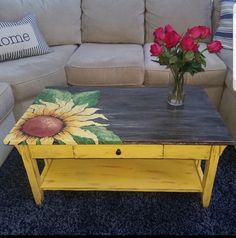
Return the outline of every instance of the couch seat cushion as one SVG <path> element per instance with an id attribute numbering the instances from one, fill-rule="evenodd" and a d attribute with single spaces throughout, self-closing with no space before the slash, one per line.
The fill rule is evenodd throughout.
<path id="1" fill-rule="evenodd" d="M 208 87 L 223 86 L 224 84 L 226 73 L 226 67 L 224 63 L 216 54 L 211 54 L 205 51 L 204 55 L 206 56 L 206 65 L 205 72 L 198 73 L 193 76 L 189 74 L 187 76 L 187 84 L 194 85 L 198 85 Z M 156 59 L 155 57 L 151 57 L 149 52 L 151 43 L 147 43 L 144 47 L 145 57 L 145 84 L 150 85 L 164 85 L 168 84 L 169 80 L 169 72 L 171 72 L 164 67 L 166 66 L 161 66 L 157 63 L 150 60 L 152 59 Z M 201 44 L 200 50 L 204 48 L 204 44 Z"/>
<path id="2" fill-rule="evenodd" d="M 77 47 L 76 45 L 65 45 L 52 47 L 53 52 L 45 55 L 24 58 L 10 61 L 2 62 L 0 65 L 0 82 L 8 82 L 12 87 L 14 96 L 16 101 L 21 101 L 28 98 L 36 96 L 44 87 L 48 86 L 65 85 L 66 81 L 64 66 Z"/>
<path id="3" fill-rule="evenodd" d="M 6 83 L 0 83 L 0 121 L 8 115 L 8 114 L 12 109 L 14 105 L 14 99 L 10 85 Z"/>
<path id="4" fill-rule="evenodd" d="M 144 68 L 143 61 L 144 63 L 143 51 L 142 46 L 138 45 L 130 44 L 103 44 L 83 43 L 77 50 L 70 59 L 66 67 L 68 83 L 72 85 L 112 85 L 139 85 L 143 84 L 144 76 Z"/>

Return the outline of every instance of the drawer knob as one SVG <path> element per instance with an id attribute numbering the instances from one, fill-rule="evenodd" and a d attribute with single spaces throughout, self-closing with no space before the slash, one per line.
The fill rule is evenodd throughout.
<path id="1" fill-rule="evenodd" d="M 121 155 L 121 150 L 119 149 L 116 150 L 116 155 Z"/>

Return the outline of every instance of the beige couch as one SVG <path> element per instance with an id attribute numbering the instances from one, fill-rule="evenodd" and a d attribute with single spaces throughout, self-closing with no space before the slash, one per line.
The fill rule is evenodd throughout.
<path id="1" fill-rule="evenodd" d="M 195 25 L 207 25 L 216 28 L 219 16 L 219 0 L 214 3 L 217 7 L 212 7 L 212 0 L 79 0 L 0 0 L 0 21 L 16 20 L 30 13 L 36 14 L 39 23 L 39 27 L 54 52 L 48 54 L 0 63 L 0 82 L 6 82 L 11 86 L 15 100 L 14 113 L 17 120 L 36 96 L 44 87 L 58 85 L 96 85 L 105 86 L 109 85 L 145 86 L 154 85 L 158 86 L 167 85 L 169 80 L 169 72 L 166 68 L 151 61 L 149 50 L 153 38 L 152 33 L 156 27 L 171 23 L 181 34 L 189 27 Z M 224 50 L 219 56 L 206 53 L 207 66 L 205 72 L 197 74 L 193 77 L 188 75 L 186 84 L 203 86 L 212 101 L 222 114 L 225 121 L 236 138 L 236 127 L 234 122 L 236 117 L 236 94 L 232 89 L 232 56 L 232 52 Z"/>
<path id="2" fill-rule="evenodd" d="M 4 136 L 5 136 L 15 123 L 15 119 L 12 111 L 14 106 L 14 99 L 10 85 L 6 83 L 0 83 L 0 167 L 11 150 L 13 148 L 10 146 L 6 146 L 4 145 L 2 140 Z"/>

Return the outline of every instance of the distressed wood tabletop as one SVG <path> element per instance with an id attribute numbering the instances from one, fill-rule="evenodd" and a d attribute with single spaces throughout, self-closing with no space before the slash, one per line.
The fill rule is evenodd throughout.
<path id="1" fill-rule="evenodd" d="M 48 145 L 53 144 L 70 144 L 68 145 L 80 144 L 186 144 L 230 145 L 236 143 L 235 142 L 217 110 L 210 101 L 204 90 L 198 87 L 186 87 L 186 94 L 184 107 L 179 109 L 169 107 L 167 103 L 168 88 L 160 87 L 156 88 L 148 87 L 142 88 L 130 87 L 60 87 L 55 88 L 46 88 L 37 96 L 34 102 L 27 110 L 4 140 L 4 144 L 20 145 L 18 144 L 39 145 L 44 144 Z"/>
<path id="2" fill-rule="evenodd" d="M 227 145 L 234 144 L 235 142 L 217 110 L 208 97 L 205 91 L 199 87 L 186 87 L 185 103 L 184 108 L 178 110 L 169 108 L 167 104 L 167 100 L 168 88 L 164 87 L 127 88 L 123 87 L 119 88 L 115 87 L 75 87 L 69 88 L 70 92 L 86 91 L 91 90 L 101 90 L 101 96 L 98 105 L 102 112 L 108 119 L 112 131 L 121 138 L 123 143 L 154 144 L 170 143 L 171 144 L 223 144 Z"/>

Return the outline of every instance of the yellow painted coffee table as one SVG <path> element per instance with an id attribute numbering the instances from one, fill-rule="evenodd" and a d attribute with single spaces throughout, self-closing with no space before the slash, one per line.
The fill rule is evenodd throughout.
<path id="1" fill-rule="evenodd" d="M 214 107 L 209 101 L 204 91 L 196 87 L 188 88 L 185 106 L 179 110 L 168 108 L 166 102 L 167 88 L 76 88 L 48 88 L 44 89 L 6 137 L 3 143 L 14 145 L 18 150 L 22 157 L 36 204 L 40 205 L 43 200 L 43 191 L 48 190 L 91 190 L 114 191 L 153 191 L 176 192 L 197 192 L 202 193 L 202 202 L 204 207 L 208 207 L 210 200 L 219 158 L 225 147 L 235 143 Z M 41 173 L 39 172 L 37 160 L 44 160 L 44 167 Z M 201 164 L 204 159 L 206 162 L 203 170 Z"/>

